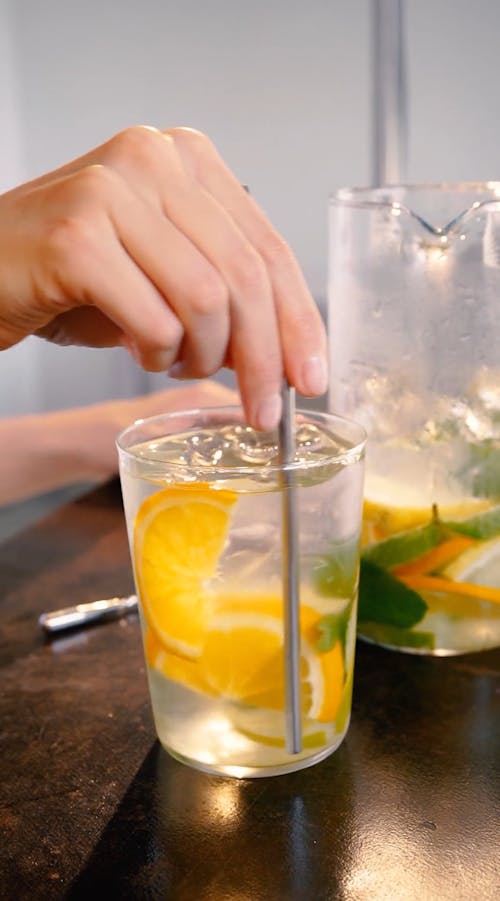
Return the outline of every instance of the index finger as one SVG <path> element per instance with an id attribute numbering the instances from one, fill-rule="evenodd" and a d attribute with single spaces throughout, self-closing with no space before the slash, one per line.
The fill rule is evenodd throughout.
<path id="1" fill-rule="evenodd" d="M 186 128 L 175 128 L 165 132 L 174 140 L 186 167 L 197 181 L 222 205 L 264 261 L 272 288 L 279 329 L 285 372 L 289 381 L 303 395 L 314 396 L 326 392 L 328 379 L 326 345 L 326 330 L 317 306 L 309 291 L 299 265 L 284 239 L 277 233 L 263 212 L 222 159 L 211 141 L 202 133 Z"/>

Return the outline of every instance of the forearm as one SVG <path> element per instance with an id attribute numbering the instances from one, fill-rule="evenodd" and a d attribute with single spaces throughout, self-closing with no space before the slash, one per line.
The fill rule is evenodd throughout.
<path id="1" fill-rule="evenodd" d="M 118 433 L 137 418 L 196 407 L 234 403 L 238 400 L 234 393 L 221 385 L 207 381 L 177 387 L 130 399 L 114 400 L 78 408 L 0 420 L 0 506 L 75 483 L 101 481 L 115 474 L 119 468 L 115 440 Z"/>
<path id="2" fill-rule="evenodd" d="M 0 505 L 15 502 L 68 485 L 80 482 L 101 481 L 117 471 L 117 456 L 114 443 L 114 439 L 122 424 L 118 417 L 113 403 L 105 403 L 82 408 L 11 418 L 0 423 Z"/>

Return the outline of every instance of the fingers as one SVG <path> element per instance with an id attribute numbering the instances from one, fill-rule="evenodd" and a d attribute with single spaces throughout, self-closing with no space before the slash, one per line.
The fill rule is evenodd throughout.
<path id="1" fill-rule="evenodd" d="M 173 138 L 186 166 L 195 178 L 226 210 L 264 262 L 272 287 L 279 327 L 286 374 L 290 382 L 304 395 L 322 394 L 327 388 L 326 335 L 323 322 L 298 265 L 286 243 L 272 227 L 262 212 L 225 164 L 207 137 L 190 129 L 173 129 L 166 133 Z"/>
<path id="2" fill-rule="evenodd" d="M 116 196 L 113 206 L 114 223 L 124 248 L 157 287 L 165 303 L 175 314 L 183 329 L 182 347 L 171 363 L 176 363 L 178 375 L 185 378 L 203 377 L 215 373 L 224 365 L 230 334 L 229 292 L 223 277 L 211 263 L 171 221 L 158 211 L 144 204 L 138 204 L 141 215 L 130 216 L 130 203 Z"/>
<path id="3" fill-rule="evenodd" d="M 288 378 L 303 394 L 321 393 L 326 387 L 325 340 L 321 319 L 292 254 L 204 136 L 187 129 L 175 129 L 164 135 L 154 129 L 134 128 L 121 133 L 85 159 L 86 164 L 96 158 L 116 172 L 150 205 L 159 209 L 172 227 L 168 239 L 171 253 L 158 255 L 150 228 L 147 233 L 148 248 L 137 233 L 132 217 L 120 218 L 120 234 L 128 251 L 139 260 L 161 290 L 185 328 L 185 339 L 173 375 L 184 378 L 209 375 L 231 358 L 233 362 L 247 415 L 253 424 L 262 428 L 275 426 L 280 410 L 280 386 L 284 367 Z M 165 261 L 166 271 L 158 272 L 158 260 Z"/>
<path id="4" fill-rule="evenodd" d="M 234 365 L 247 418 L 254 427 L 265 429 L 276 426 L 281 412 L 280 388 L 284 372 L 301 393 L 312 395 L 326 390 L 326 342 L 323 324 L 291 251 L 219 156 L 207 137 L 188 129 L 175 129 L 165 133 L 143 127 L 126 130 L 90 153 L 28 186 L 32 198 L 39 194 L 43 217 L 51 210 L 53 224 L 46 235 L 36 290 L 48 308 L 40 333 L 60 342 L 74 340 L 97 344 L 124 343 L 146 369 L 170 369 L 178 378 L 206 377 L 227 363 Z"/>
<path id="5" fill-rule="evenodd" d="M 113 222 L 116 207 L 146 228 L 149 224 L 143 208 L 121 183 L 100 167 L 91 167 L 60 180 L 52 190 L 53 224 L 45 233 L 40 250 L 41 264 L 36 271 L 35 289 L 38 294 L 50 297 L 52 306 L 50 320 L 37 332 L 60 344 L 85 342 L 96 346 L 117 342 L 126 336 L 132 351 L 146 369 L 161 371 L 170 367 L 178 356 L 184 333 L 182 324 L 151 279 L 126 250 Z M 71 210 L 71 215 L 57 217 L 58 203 L 63 211 Z"/>
<path id="6" fill-rule="evenodd" d="M 228 290 L 228 307 L 227 314 L 229 346 L 237 377 L 243 404 L 250 422 L 260 429 L 270 429 L 276 425 L 280 415 L 280 388 L 283 371 L 278 325 L 271 283 L 261 257 L 224 209 L 208 192 L 201 191 L 192 179 L 179 176 L 168 193 L 166 200 L 168 216 L 199 250 L 221 276 Z M 193 375 L 187 361 L 183 361 L 182 367 L 177 369 L 177 374 Z M 221 364 L 226 356 L 225 346 Z"/>
<path id="7" fill-rule="evenodd" d="M 102 312 L 92 306 L 83 306 L 71 309 L 54 317 L 47 323 L 35 330 L 36 335 L 60 345 L 73 344 L 94 347 L 114 347 L 125 341 L 122 329 Z"/>
<path id="8" fill-rule="evenodd" d="M 163 202 L 164 183 L 182 182 L 182 163 L 172 145 L 160 132 L 141 128 L 130 130 L 102 147 L 98 156 L 105 160 L 105 164 L 96 164 L 72 171 L 66 166 L 66 176 L 58 181 L 64 189 L 66 205 L 70 185 L 74 195 L 72 203 L 73 216 L 84 221 L 89 228 L 97 221 L 101 207 L 115 232 L 118 244 L 158 291 L 167 310 L 172 311 L 183 328 L 182 348 L 169 362 L 181 361 L 180 376 L 187 378 L 208 376 L 221 368 L 227 355 L 230 330 L 229 296 L 227 284 L 218 270 L 165 213 Z M 152 340 L 147 321 L 143 322 L 141 332 L 130 332 L 125 344 L 134 356 L 148 369 L 151 356 L 146 347 Z M 124 295 L 121 303 L 130 309 L 130 297 Z M 94 303 L 101 303 L 92 289 Z M 159 340 L 160 334 L 155 331 L 153 339 Z"/>
<path id="9" fill-rule="evenodd" d="M 133 198 L 116 189 L 111 200 L 112 220 L 120 242 L 130 256 L 152 281 L 184 327 L 184 342 L 173 374 L 183 378 L 211 374 L 222 366 L 229 353 L 234 361 L 243 403 L 250 422 L 258 428 L 270 428 L 277 424 L 280 410 L 280 386 L 283 370 L 276 312 L 267 270 L 260 256 L 219 202 L 200 186 L 187 170 L 172 140 L 153 130 L 132 129 L 100 149 L 107 169 L 111 169 L 129 189 Z"/>
<path id="10" fill-rule="evenodd" d="M 164 135 L 155 129 L 131 128 L 112 139 L 84 160 L 98 159 L 121 176 L 146 203 L 163 215 L 166 224 L 163 242 L 169 253 L 159 253 L 152 226 L 140 236 L 135 218 L 125 215 L 119 217 L 119 235 L 130 255 L 139 261 L 183 324 L 185 335 L 179 358 L 171 374 L 185 378 L 212 374 L 229 358 L 233 361 L 247 415 L 254 426 L 265 428 L 275 426 L 280 410 L 280 385 L 284 369 L 289 380 L 304 395 L 326 391 L 326 341 L 321 319 L 291 252 L 218 155 L 208 138 L 189 129 L 174 129 Z"/>
<path id="11" fill-rule="evenodd" d="M 158 272 L 158 263 L 165 255 L 158 256 L 152 243 L 150 256 L 147 246 L 141 246 L 141 236 L 134 232 L 134 219 L 125 217 L 120 222 L 120 234 L 126 246 L 159 284 L 185 328 L 185 337 L 180 358 L 170 374 L 182 378 L 211 374 L 223 365 L 229 353 L 233 359 L 243 403 L 250 422 L 258 428 L 266 429 L 276 426 L 280 413 L 280 387 L 283 371 L 278 323 L 271 284 L 262 258 L 222 204 L 199 184 L 186 167 L 173 139 L 153 130 L 133 129 L 104 149 L 108 163 L 136 188 L 149 203 L 161 203 L 161 210 L 169 227 L 170 252 L 164 272 Z"/>

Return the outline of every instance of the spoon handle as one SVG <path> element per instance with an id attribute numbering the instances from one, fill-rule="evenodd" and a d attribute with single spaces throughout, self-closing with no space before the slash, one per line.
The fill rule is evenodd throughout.
<path id="1" fill-rule="evenodd" d="M 115 618 L 137 610 L 138 603 L 136 595 L 124 598 L 117 597 L 79 604 L 43 614 L 39 618 L 38 623 L 45 631 L 52 633 L 79 626 L 83 626 L 107 619 Z"/>

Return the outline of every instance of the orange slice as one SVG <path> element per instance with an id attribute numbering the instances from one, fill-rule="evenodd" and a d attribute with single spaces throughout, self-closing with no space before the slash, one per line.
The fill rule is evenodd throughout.
<path id="1" fill-rule="evenodd" d="M 179 683 L 195 691 L 205 694 L 214 695 L 213 691 L 204 678 L 198 661 L 186 658 L 166 650 L 155 634 L 150 628 L 146 627 L 144 639 L 144 649 L 146 660 L 150 668 L 154 669 L 172 681 Z"/>
<path id="2" fill-rule="evenodd" d="M 142 607 L 146 621 L 166 649 L 189 658 L 195 658 L 200 655 L 207 622 L 212 609 L 214 580 L 227 537 L 231 511 L 237 499 L 236 492 L 217 489 L 206 483 L 187 483 L 158 491 L 143 502 L 136 516 L 134 531 L 134 556 L 136 579 Z"/>
<path id="3" fill-rule="evenodd" d="M 449 579 L 440 577 L 423 575 L 415 575 L 402 578 L 405 584 L 416 591 L 423 592 L 421 591 L 437 592 L 452 595 L 458 595 L 477 599 L 500 605 L 500 589 L 473 583 L 458 581 L 453 581 Z"/>
<path id="4" fill-rule="evenodd" d="M 452 538 L 435 547 L 423 554 L 418 558 L 397 565 L 391 569 L 392 574 L 399 578 L 416 575 L 429 574 L 439 569 L 462 554 L 466 550 L 477 545 L 477 541 L 462 535 L 457 535 Z"/>
<path id="5" fill-rule="evenodd" d="M 199 662 L 204 680 L 218 696 L 254 707 L 284 711 L 285 705 L 285 682 L 283 644 L 283 603 L 281 597 L 274 595 L 249 594 L 218 595 L 215 613 L 207 624 L 203 650 Z M 339 641 L 327 652 L 319 653 L 315 646 L 319 635 L 317 625 L 320 615 L 311 608 L 302 604 L 300 618 L 301 646 L 301 703 L 303 715 L 321 722 L 333 722 L 340 703 L 344 681 L 344 664 L 342 647 Z"/>

